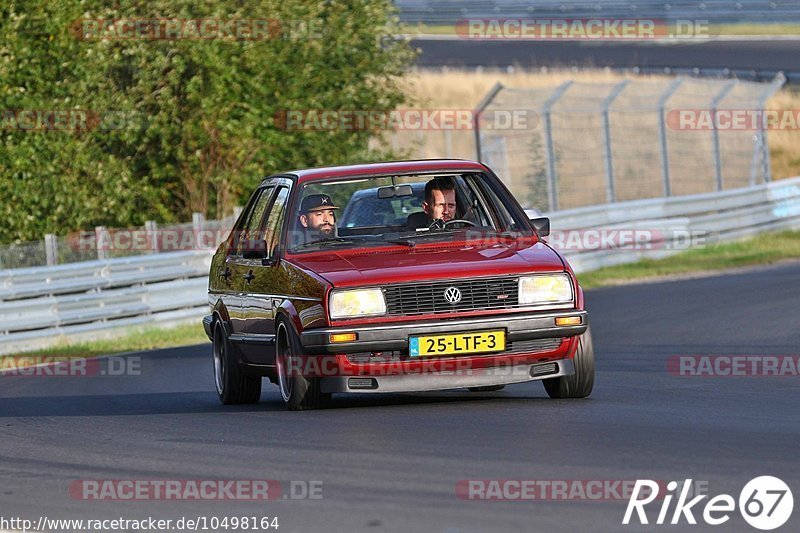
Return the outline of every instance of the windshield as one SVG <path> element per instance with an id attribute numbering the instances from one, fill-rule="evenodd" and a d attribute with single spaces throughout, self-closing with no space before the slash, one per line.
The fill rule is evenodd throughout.
<path id="1" fill-rule="evenodd" d="M 292 252 L 314 251 L 324 248 L 346 248 L 392 244 L 403 244 L 413 246 L 417 243 L 451 239 L 469 232 L 479 235 L 487 232 L 496 233 L 527 230 L 527 225 L 504 206 L 496 189 L 485 175 L 469 173 L 383 176 L 345 180 L 316 181 L 303 186 L 293 216 L 294 222 L 289 233 L 288 249 Z"/>

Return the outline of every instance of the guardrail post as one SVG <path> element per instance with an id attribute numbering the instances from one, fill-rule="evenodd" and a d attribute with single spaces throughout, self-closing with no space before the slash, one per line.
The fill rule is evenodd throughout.
<path id="1" fill-rule="evenodd" d="M 195 249 L 200 249 L 202 244 L 202 235 L 203 227 L 205 220 L 203 213 L 195 212 L 192 216 L 192 223 L 193 227 L 194 241 Z"/>
<path id="2" fill-rule="evenodd" d="M 145 222 L 145 229 L 148 241 L 150 245 L 151 252 L 155 254 L 159 252 L 159 247 L 157 227 L 157 222 L 149 220 Z"/>
<path id="3" fill-rule="evenodd" d="M 667 197 L 671 196 L 671 189 L 668 146 L 667 142 L 666 119 L 665 115 L 667 102 L 683 83 L 685 78 L 676 78 L 668 87 L 666 91 L 661 96 L 658 103 L 659 119 L 660 137 L 662 168 L 662 174 L 664 190 L 664 195 Z"/>
<path id="4" fill-rule="evenodd" d="M 558 201 L 556 156 L 552 136 L 552 108 L 566 91 L 575 81 L 569 80 L 560 85 L 548 98 L 544 103 L 542 107 L 542 112 L 544 120 L 545 154 L 546 158 L 547 170 L 548 211 L 552 212 L 558 209 Z"/>
<path id="5" fill-rule="evenodd" d="M 604 138 L 605 150 L 605 165 L 607 184 L 606 190 L 607 194 L 607 202 L 612 203 L 616 201 L 614 170 L 613 163 L 611 141 L 609 110 L 610 106 L 628 84 L 631 80 L 624 80 L 615 86 L 603 102 L 602 107 L 602 114 Z"/>
<path id="6" fill-rule="evenodd" d="M 713 98 L 711 103 L 712 129 L 712 135 L 715 165 L 716 185 L 718 191 L 723 190 L 722 166 L 719 142 L 719 131 L 716 126 L 717 122 L 717 117 L 718 105 L 733 88 L 737 82 L 733 80 L 725 84 L 718 94 Z"/>
<path id="7" fill-rule="evenodd" d="M 97 259 L 106 259 L 108 255 L 107 251 L 108 252 L 110 237 L 106 227 L 104 226 L 95 226 L 95 240 L 97 255 Z"/>
<path id="8" fill-rule="evenodd" d="M 45 234 L 44 241 L 46 257 L 46 263 L 49 267 L 57 264 L 58 257 L 57 248 L 57 237 L 53 234 Z"/>

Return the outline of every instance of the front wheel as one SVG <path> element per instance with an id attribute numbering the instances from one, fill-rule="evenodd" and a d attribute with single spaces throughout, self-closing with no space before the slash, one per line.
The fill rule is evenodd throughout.
<path id="1" fill-rule="evenodd" d="M 212 346 L 212 354 L 216 389 L 220 400 L 224 404 L 249 404 L 256 403 L 260 400 L 262 377 L 247 374 L 239 365 L 232 351 L 223 327 L 220 321 L 215 322 Z"/>
<path id="2" fill-rule="evenodd" d="M 299 356 L 301 352 L 300 343 L 293 329 L 282 320 L 277 326 L 276 369 L 281 396 L 289 410 L 308 410 L 323 407 L 331 400 L 331 394 L 320 392 L 320 378 L 307 378 L 302 375 Z"/>
<path id="3" fill-rule="evenodd" d="M 594 352 L 591 332 L 588 327 L 586 331 L 579 339 L 579 344 L 573 360 L 575 371 L 573 375 L 542 380 L 548 396 L 555 399 L 582 398 L 589 396 L 593 388 L 595 372 Z"/>

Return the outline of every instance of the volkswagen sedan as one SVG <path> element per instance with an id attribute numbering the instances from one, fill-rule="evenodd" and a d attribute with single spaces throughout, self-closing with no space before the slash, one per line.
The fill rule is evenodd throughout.
<path id="1" fill-rule="evenodd" d="M 546 243 L 550 220 L 540 217 L 531 219 L 492 170 L 481 163 L 461 160 L 422 160 L 309 169 L 275 174 L 264 179 L 243 210 L 227 240 L 218 247 L 211 263 L 208 289 L 210 313 L 202 322 L 211 341 L 216 390 L 223 404 L 259 402 L 264 376 L 279 387 L 281 397 L 291 411 L 325 406 L 335 393 L 368 394 L 459 389 L 490 392 L 518 382 L 541 381 L 552 398 L 582 398 L 591 394 L 594 378 L 594 357 L 583 293 L 567 261 Z"/>

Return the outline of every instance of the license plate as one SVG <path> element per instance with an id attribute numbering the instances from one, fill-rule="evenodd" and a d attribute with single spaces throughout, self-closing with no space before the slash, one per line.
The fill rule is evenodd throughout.
<path id="1" fill-rule="evenodd" d="M 491 331 L 432 336 L 409 337 L 409 356 L 415 356 L 467 355 L 497 352 L 505 350 L 505 330 Z"/>

